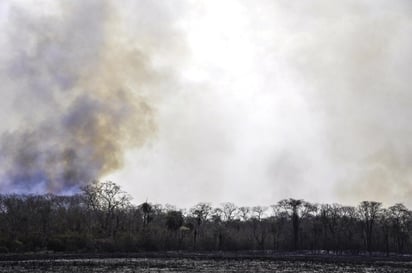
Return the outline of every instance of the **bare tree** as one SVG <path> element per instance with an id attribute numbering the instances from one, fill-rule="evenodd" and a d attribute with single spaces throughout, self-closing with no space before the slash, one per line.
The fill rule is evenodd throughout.
<path id="1" fill-rule="evenodd" d="M 184 220 L 183 215 L 181 211 L 175 211 L 171 210 L 166 213 L 165 219 L 166 217 L 166 226 L 169 232 L 171 232 L 173 237 L 178 240 L 178 246 L 180 249 L 181 239 L 177 238 L 178 234 L 178 232 L 183 225 L 184 224 Z"/>
<path id="2" fill-rule="evenodd" d="M 271 223 L 271 230 L 273 238 L 273 250 L 277 251 L 279 247 L 279 241 L 282 231 L 283 227 L 286 222 L 287 215 L 278 204 L 274 205 L 271 205 L 272 210 Z"/>
<path id="3" fill-rule="evenodd" d="M 151 220 L 151 215 L 153 211 L 153 206 L 149 203 L 147 201 L 143 203 L 139 206 L 139 207 L 143 213 L 143 228 L 147 228 L 146 227 L 149 223 Z"/>
<path id="4" fill-rule="evenodd" d="M 224 215 L 223 210 L 224 209 L 218 208 L 214 208 L 210 214 L 210 217 L 213 222 L 218 223 L 222 221 L 223 219 L 222 215 L 223 216 Z"/>
<path id="5" fill-rule="evenodd" d="M 221 204 L 222 208 L 222 211 L 224 216 L 224 220 L 226 221 L 230 221 L 234 219 L 237 209 L 236 205 L 230 202 L 226 202 Z"/>
<path id="6" fill-rule="evenodd" d="M 199 203 L 190 209 L 190 213 L 196 218 L 199 223 L 199 225 L 203 222 L 207 220 L 212 211 L 212 207 L 210 203 Z"/>
<path id="7" fill-rule="evenodd" d="M 261 221 L 261 219 L 262 219 L 265 212 L 268 208 L 264 206 L 255 206 L 252 208 L 252 212 L 253 218 L 258 219 L 256 220 Z"/>
<path id="8" fill-rule="evenodd" d="M 293 233 L 293 242 L 295 251 L 298 247 L 299 234 L 300 218 L 299 211 L 303 205 L 303 200 L 289 199 L 285 199 L 278 202 L 279 206 L 283 208 L 288 212 L 292 219 Z"/>
<path id="9" fill-rule="evenodd" d="M 111 181 L 102 182 L 94 181 L 93 183 L 86 186 L 82 188 L 83 193 L 86 199 L 88 207 L 92 209 L 97 215 L 103 215 L 102 224 L 102 231 L 108 231 L 108 235 L 109 234 L 113 236 L 116 231 L 112 224 L 116 210 L 119 209 L 125 208 L 130 205 L 131 198 L 128 194 L 121 190 L 120 186 Z"/>
<path id="10" fill-rule="evenodd" d="M 377 218 L 381 208 L 381 203 L 372 201 L 362 201 L 358 207 L 359 215 L 363 223 L 363 227 L 366 241 L 365 241 L 367 250 L 370 254 L 372 250 L 372 243 L 373 229 Z"/>
<path id="11" fill-rule="evenodd" d="M 389 210 L 384 208 L 383 210 L 382 208 L 378 218 L 378 222 L 381 228 L 384 242 L 386 255 L 389 256 L 390 249 L 389 248 L 390 235 L 391 221 L 391 217 L 390 212 Z"/>
<path id="12" fill-rule="evenodd" d="M 285 199 L 278 202 L 278 205 L 284 209 L 289 215 L 291 217 L 293 230 L 293 245 L 295 250 L 297 250 L 299 245 L 299 230 L 301 221 L 302 220 L 300 219 L 309 214 L 315 210 L 315 207 L 301 199 L 295 199 L 289 198 L 291 199 Z"/>
<path id="13" fill-rule="evenodd" d="M 242 221 L 247 221 L 249 218 L 251 209 L 248 207 L 244 207 L 244 206 L 239 208 L 239 215 Z"/>
<path id="14" fill-rule="evenodd" d="M 320 206 L 320 220 L 322 224 L 323 242 L 323 248 L 329 251 L 331 247 L 336 251 L 339 244 L 339 235 L 337 229 L 339 224 L 339 220 L 341 217 L 341 206 L 337 204 L 328 205 L 330 204 L 325 204 Z"/>
<path id="15" fill-rule="evenodd" d="M 408 238 L 408 220 L 411 216 L 411 212 L 402 204 L 398 203 L 388 208 L 387 212 L 391 223 L 394 236 L 397 246 L 397 251 L 402 254 L 404 245 Z"/>
<path id="16" fill-rule="evenodd" d="M 190 209 L 190 211 L 191 215 L 196 219 L 196 223 L 193 228 L 193 248 L 196 249 L 197 245 L 197 239 L 198 235 L 201 231 L 201 224 L 207 220 L 212 211 L 212 207 L 210 203 L 199 203 Z"/>

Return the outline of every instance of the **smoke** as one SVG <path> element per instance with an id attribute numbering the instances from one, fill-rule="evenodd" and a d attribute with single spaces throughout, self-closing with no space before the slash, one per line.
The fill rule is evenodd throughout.
<path id="1" fill-rule="evenodd" d="M 167 202 L 188 206 L 200 200 L 219 202 L 228 201 L 251 205 L 259 203 L 270 204 L 287 197 L 301 198 L 318 202 L 342 202 L 354 204 L 362 200 L 370 199 L 388 202 L 408 202 L 411 186 L 411 154 L 410 138 L 411 94 L 409 90 L 412 83 L 409 74 L 411 64 L 412 32 L 410 1 L 352 0 L 342 1 L 312 0 L 300 2 L 263 0 L 257 3 L 239 0 L 223 1 L 190 5 L 189 16 L 183 19 L 191 54 L 190 67 L 184 72 L 185 86 L 182 91 L 159 107 L 159 132 L 154 152 L 147 148 L 141 155 L 131 154 L 138 169 L 132 166 L 117 176 L 119 181 L 132 177 L 141 182 L 142 187 L 128 187 L 128 191 L 142 199 L 153 196 Z"/>
<path id="2" fill-rule="evenodd" d="M 131 1 L 51 1 L 14 0 L 0 2 L 0 78 L 2 85 L 0 116 L 5 117 L 1 125 L 1 190 L 42 191 L 63 192 L 83 185 L 96 178 L 112 178 L 138 199 L 150 199 L 187 206 L 202 200 L 218 202 L 229 201 L 251 205 L 258 203 L 270 204 L 284 198 L 293 197 L 322 202 L 346 202 L 354 204 L 367 198 L 387 202 L 407 202 L 411 192 L 412 164 L 411 128 L 412 104 L 410 68 L 412 64 L 412 8 L 409 0 L 350 0 L 340 1 L 314 0 L 294 2 L 281 0 L 263 0 L 256 3 L 240 0 L 198 2 L 181 0 L 168 3 L 147 0 Z"/>
<path id="3" fill-rule="evenodd" d="M 5 33 L 1 35 L 9 41 L 1 45 L 4 53 L 1 57 L 2 67 L 1 71 L 2 95 L 10 99 L 7 108 L 10 119 L 0 140 L 1 191 L 42 192 L 64 193 L 74 190 L 123 166 L 124 161 L 123 154 L 126 149 L 143 145 L 155 132 L 155 118 L 149 91 L 165 73 L 155 71 L 152 59 L 157 46 L 161 51 L 167 27 L 162 34 L 151 33 L 153 25 L 136 21 L 123 22 L 132 3 L 125 1 L 125 9 L 112 1 L 83 1 L 42 1 L 38 10 L 28 3 L 7 3 L 2 7 L 7 9 L 7 19 L 4 23 Z M 153 15 L 144 13 L 162 13 L 157 7 L 145 1 L 140 1 L 139 7 L 134 6 L 138 19 L 143 21 Z M 127 29 L 143 27 L 143 31 L 135 30 L 131 36 Z"/>
<path id="4" fill-rule="evenodd" d="M 398 201 L 407 202 L 412 191 L 412 155 L 410 118 L 412 114 L 412 95 L 410 88 L 412 82 L 408 72 L 412 64 L 410 51 L 412 47 L 411 6 L 409 1 L 343 1 L 333 6 L 325 1 L 314 1 L 318 4 L 316 9 L 310 5 L 288 6 L 289 11 L 293 14 L 305 15 L 306 26 L 300 26 L 294 47 L 288 52 L 288 57 L 295 70 L 302 78 L 306 87 L 305 95 L 306 100 L 319 115 L 322 122 L 325 153 L 326 157 L 333 165 L 335 185 L 335 191 L 339 199 L 351 202 L 370 199 L 388 202 Z M 300 19 L 296 18 L 294 22 L 298 27 Z"/>

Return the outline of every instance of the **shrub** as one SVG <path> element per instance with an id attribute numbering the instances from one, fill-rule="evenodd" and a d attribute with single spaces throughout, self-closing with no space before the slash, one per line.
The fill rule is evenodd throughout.
<path id="1" fill-rule="evenodd" d="M 0 253 L 4 253 L 2 254 L 7 253 L 9 252 L 9 249 L 5 246 L 0 246 Z"/>

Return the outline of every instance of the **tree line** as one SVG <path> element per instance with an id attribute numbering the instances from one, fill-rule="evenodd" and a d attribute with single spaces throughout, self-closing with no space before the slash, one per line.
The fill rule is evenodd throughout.
<path id="1" fill-rule="evenodd" d="M 20 195 L 14 194 L 0 195 L 0 252 L 56 251 L 107 252 L 161 251 L 176 250 L 199 251 L 219 251 L 260 250 L 280 252 L 289 251 L 309 251 L 313 253 L 353 254 L 376 252 L 390 254 L 412 253 L 412 244 L 410 238 L 412 234 L 412 212 L 401 203 L 385 208 L 379 202 L 363 201 L 357 206 L 344 206 L 337 204 L 316 204 L 298 199 L 284 199 L 270 206 L 239 207 L 229 202 L 214 207 L 209 203 L 199 203 L 187 210 L 178 209 L 173 206 L 153 204 L 146 201 L 139 205 L 132 205 L 130 196 L 115 183 L 109 182 L 95 182 L 83 188 L 80 194 L 69 196 L 47 195 Z"/>

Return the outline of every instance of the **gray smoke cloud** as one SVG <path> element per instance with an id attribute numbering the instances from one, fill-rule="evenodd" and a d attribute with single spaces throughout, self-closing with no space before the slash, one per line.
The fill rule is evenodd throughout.
<path id="1" fill-rule="evenodd" d="M 123 166 L 123 154 L 126 149 L 140 146 L 155 133 L 155 119 L 148 92 L 163 75 L 154 71 L 152 62 L 153 52 L 160 49 L 169 28 L 162 28 L 163 34 L 157 37 L 150 32 L 154 22 L 141 22 L 152 15 L 138 16 L 147 13 L 162 13 L 157 7 L 146 1 L 136 3 L 124 1 L 125 7 L 117 5 L 112 1 L 82 1 L 42 1 L 38 10 L 31 3 L 8 2 L 2 8 L 7 8 L 7 18 L 2 36 L 7 41 L 2 44 L 1 69 L 2 95 L 8 98 L 8 113 L 1 113 L 11 118 L 0 139 L 0 187 L 2 191 L 63 193 L 72 191 Z M 137 20 L 126 22 L 128 9 L 134 5 Z M 145 28 L 141 31 L 127 32 L 128 28 Z"/>
<path id="2" fill-rule="evenodd" d="M 170 3 L 145 0 L 133 1 L 48 1 L 6 0 L 7 12 L 0 8 L 0 31 L 2 98 L 0 116 L 5 118 L 1 126 L 1 186 L 3 190 L 39 191 L 46 190 L 59 192 L 82 185 L 95 178 L 109 178 L 119 183 L 138 200 L 150 200 L 187 206 L 200 201 L 227 202 L 249 205 L 261 204 L 268 205 L 287 197 L 302 198 L 318 202 L 339 202 L 355 204 L 363 199 L 410 203 L 412 171 L 411 166 L 410 122 L 412 99 L 410 70 L 412 63 L 412 8 L 409 0 L 387 1 L 383 0 L 307 1 L 265 0 L 254 2 L 238 0 L 200 2 L 181 0 Z"/>
<path id="3" fill-rule="evenodd" d="M 308 1 L 266 1 L 252 2 L 238 0 L 194 5 L 192 18 L 187 19 L 187 34 L 193 58 L 188 79 L 195 84 L 159 108 L 159 136 L 154 155 L 148 149 L 134 161 L 141 166 L 136 172 L 130 169 L 118 177 L 125 179 L 131 174 L 143 183 L 144 187 L 129 190 L 142 198 L 155 196 L 168 202 L 189 205 L 199 200 L 230 201 L 245 204 L 271 204 L 283 198 L 294 197 L 320 202 L 340 202 L 354 204 L 367 198 L 388 203 L 399 202 L 410 204 L 411 175 L 410 118 L 412 109 L 409 72 L 411 65 L 411 1 L 350 0 L 346 1 L 312 0 Z M 165 186 L 165 181 L 172 181 L 173 189 Z M 170 191 L 174 191 L 179 198 L 174 198 Z"/>
<path id="4" fill-rule="evenodd" d="M 412 6 L 409 1 L 343 1 L 335 5 L 330 4 L 325 1 L 317 1 L 318 5 L 316 9 L 310 5 L 301 4 L 292 8 L 301 15 L 305 14 L 305 24 L 300 29 L 310 26 L 310 30 L 304 36 L 298 37 L 303 40 L 290 52 L 291 62 L 298 73 L 303 76 L 306 87 L 306 99 L 319 114 L 323 124 L 325 153 L 334 166 L 336 174 L 335 191 L 338 198 L 351 202 L 366 199 L 379 200 L 389 203 L 395 200 L 407 202 L 412 192 L 412 168 L 411 124 L 409 120 L 412 115 L 412 95 L 410 88 L 412 81 L 408 74 L 412 64 L 412 23 L 411 18 Z"/>

